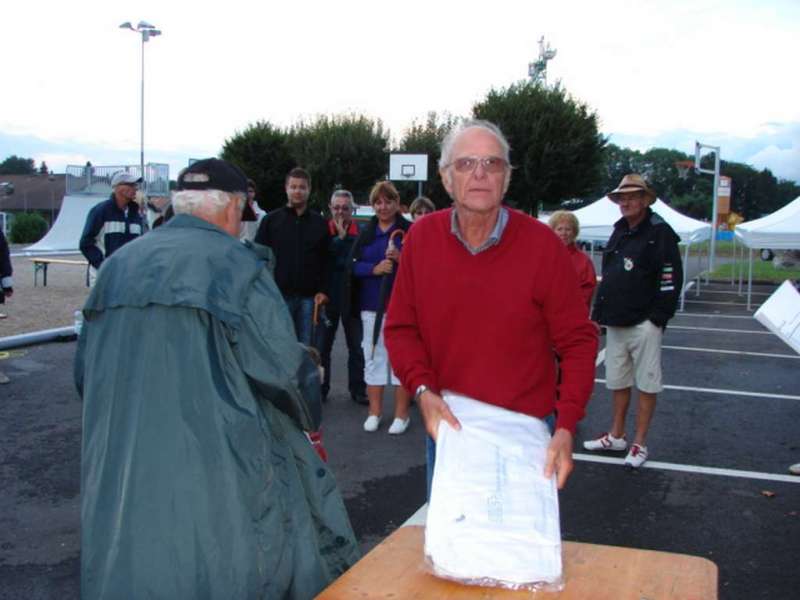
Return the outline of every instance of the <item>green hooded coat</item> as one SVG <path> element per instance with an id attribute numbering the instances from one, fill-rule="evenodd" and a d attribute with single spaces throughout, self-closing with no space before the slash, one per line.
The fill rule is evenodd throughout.
<path id="1" fill-rule="evenodd" d="M 359 550 L 333 476 L 302 432 L 317 428 L 310 406 L 319 405 L 319 373 L 297 341 L 287 309 L 262 256 L 212 224 L 190 215 L 178 215 L 169 223 L 127 245 L 105 261 L 86 304 L 75 367 L 76 384 L 83 399 L 81 584 L 83 598 L 246 599 L 311 598 L 358 560 Z"/>

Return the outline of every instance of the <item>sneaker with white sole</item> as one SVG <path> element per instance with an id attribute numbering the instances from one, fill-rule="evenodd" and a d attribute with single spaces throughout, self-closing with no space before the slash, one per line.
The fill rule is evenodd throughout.
<path id="1" fill-rule="evenodd" d="M 800 475 L 800 463 L 797 463 L 790 466 L 789 466 L 788 470 L 791 474 L 796 475 Z"/>
<path id="2" fill-rule="evenodd" d="M 635 443 L 632 444 L 629 452 L 624 461 L 625 466 L 636 468 L 640 467 L 648 459 L 648 452 L 647 447 Z"/>
<path id="3" fill-rule="evenodd" d="M 369 415 L 365 421 L 363 425 L 364 431 L 369 432 L 374 432 L 378 430 L 381 421 L 381 417 L 374 415 Z"/>
<path id="4" fill-rule="evenodd" d="M 388 433 L 392 435 L 397 435 L 405 433 L 409 426 L 410 422 L 410 418 L 403 419 L 395 418 L 388 430 Z"/>
<path id="5" fill-rule="evenodd" d="M 627 449 L 627 442 L 624 435 L 619 438 L 613 437 L 610 433 L 606 433 L 593 440 L 584 441 L 583 445 L 584 449 L 591 451 L 623 451 Z"/>

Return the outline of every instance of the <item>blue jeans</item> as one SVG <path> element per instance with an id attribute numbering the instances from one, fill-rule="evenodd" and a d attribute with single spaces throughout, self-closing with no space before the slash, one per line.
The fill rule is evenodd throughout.
<path id="1" fill-rule="evenodd" d="M 312 297 L 306 297 L 295 295 L 284 295 L 284 299 L 288 308 L 294 326 L 298 341 L 308 346 L 311 346 L 311 338 L 312 318 L 314 302 Z"/>
<path id="2" fill-rule="evenodd" d="M 427 501 L 430 502 L 430 496 L 436 456 L 436 445 L 433 439 L 428 434 L 426 437 L 426 465 L 427 487 Z M 551 413 L 542 419 L 548 427 L 552 436 L 555 428 L 555 415 Z"/>
<path id="3" fill-rule="evenodd" d="M 321 333 L 321 342 L 319 346 L 324 374 L 324 380 L 322 384 L 322 395 L 325 399 L 330 389 L 331 367 L 331 353 L 340 320 L 344 331 L 348 352 L 348 385 L 350 394 L 354 398 L 366 396 L 364 377 L 364 358 L 361 345 L 362 337 L 362 327 L 361 320 L 357 318 L 342 319 L 339 308 L 331 303 L 325 307 L 327 317 L 330 325 L 326 326 L 320 325 Z"/>

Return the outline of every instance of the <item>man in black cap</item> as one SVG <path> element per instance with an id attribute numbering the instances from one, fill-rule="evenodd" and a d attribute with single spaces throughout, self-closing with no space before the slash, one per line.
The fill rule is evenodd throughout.
<path id="1" fill-rule="evenodd" d="M 112 193 L 109 199 L 94 206 L 88 214 L 79 245 L 81 251 L 91 265 L 91 278 L 94 282 L 96 273 L 103 261 L 125 244 L 143 234 L 143 217 L 140 212 L 140 205 L 134 200 L 142 177 L 122 171 L 113 174 L 111 181 Z"/>
<path id="2" fill-rule="evenodd" d="M 245 175 L 235 166 L 215 158 L 196 162 L 181 173 L 171 202 L 176 215 L 166 224 L 116 252 L 101 271 L 86 304 L 75 367 L 76 384 L 83 399 L 81 585 L 83 598 L 311 598 L 358 559 L 358 548 L 333 477 L 303 433 L 318 427 L 310 406 L 319 402 L 319 373 L 298 341 L 285 304 L 259 250 L 238 240 L 247 186 Z"/>

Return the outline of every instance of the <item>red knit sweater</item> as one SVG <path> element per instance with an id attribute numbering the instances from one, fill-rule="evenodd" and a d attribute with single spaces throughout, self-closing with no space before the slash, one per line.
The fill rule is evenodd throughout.
<path id="1" fill-rule="evenodd" d="M 406 238 L 384 332 L 392 366 L 405 387 L 412 392 L 423 383 L 435 391 L 447 390 L 540 418 L 558 409 L 557 426 L 573 433 L 593 389 L 597 340 L 596 327 L 589 320 L 572 262 L 565 246 L 546 226 L 519 212 L 510 209 L 510 218 L 498 244 L 473 256 L 450 231 L 451 209 L 436 212 L 414 224 Z M 556 402 L 556 373 L 554 351 L 560 356 L 562 377 Z"/>

